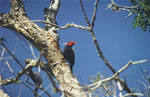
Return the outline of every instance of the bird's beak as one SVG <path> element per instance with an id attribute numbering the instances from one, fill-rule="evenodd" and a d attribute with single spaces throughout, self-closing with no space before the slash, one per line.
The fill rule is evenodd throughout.
<path id="1" fill-rule="evenodd" d="M 63 43 L 63 45 L 67 45 L 67 43 Z"/>

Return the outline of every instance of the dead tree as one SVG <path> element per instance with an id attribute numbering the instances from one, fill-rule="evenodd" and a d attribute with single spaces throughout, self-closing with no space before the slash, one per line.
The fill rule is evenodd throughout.
<path id="1" fill-rule="evenodd" d="M 56 28 L 55 26 L 47 25 L 46 26 L 47 29 L 43 29 L 36 24 L 31 21 L 27 15 L 25 10 L 24 7 L 22 0 L 10 0 L 11 9 L 10 10 L 8 13 L 0 13 L 0 25 L 3 25 L 3 27 L 14 30 L 15 31 L 20 34 L 25 38 L 31 42 L 42 54 L 47 61 L 48 63 L 48 65 L 51 69 L 55 77 L 59 83 L 60 85 L 60 90 L 68 97 L 86 97 L 86 94 L 82 91 L 82 87 L 80 86 L 78 81 L 71 72 L 65 59 L 61 51 L 58 43 L 59 39 L 59 36 L 57 35 Z M 51 2 L 49 8 L 45 8 L 45 9 L 46 21 L 50 22 L 48 23 L 56 24 L 55 17 L 56 19 L 57 12 L 59 9 L 60 4 L 60 0 L 51 0 Z M 2 84 L 7 84 L 12 83 L 8 81 L 5 83 L 6 82 L 2 82 Z"/>

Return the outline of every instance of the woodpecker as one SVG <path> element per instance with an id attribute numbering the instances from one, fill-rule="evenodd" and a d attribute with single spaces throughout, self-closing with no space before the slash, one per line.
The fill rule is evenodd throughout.
<path id="1" fill-rule="evenodd" d="M 76 42 L 74 41 L 70 41 L 66 43 L 63 44 L 67 46 L 64 47 L 64 55 L 65 59 L 69 62 L 71 71 L 73 71 L 73 67 L 75 62 L 75 58 L 74 51 L 72 47 Z"/>

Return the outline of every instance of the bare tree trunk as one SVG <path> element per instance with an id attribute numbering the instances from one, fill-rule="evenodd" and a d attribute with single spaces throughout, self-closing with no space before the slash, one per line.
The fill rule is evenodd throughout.
<path id="1" fill-rule="evenodd" d="M 47 61 L 49 65 L 52 70 L 54 75 L 59 83 L 60 87 L 60 89 L 64 94 L 67 97 L 86 97 L 85 91 L 84 93 L 82 87 L 83 86 L 80 86 L 78 81 L 71 72 L 69 66 L 68 68 L 68 64 L 64 58 L 64 57 L 61 51 L 58 42 L 58 40 L 55 36 L 54 38 L 54 34 L 57 35 L 57 34 L 53 29 L 53 27 L 50 27 L 47 32 L 47 30 L 41 28 L 36 24 L 29 20 L 28 16 L 26 14 L 22 0 L 10 0 L 11 8 L 10 12 L 5 14 L 1 13 L 0 14 L 0 25 L 2 25 L 6 28 L 12 29 L 13 30 L 22 35 L 28 40 L 42 53 L 44 57 Z M 54 3 L 58 3 L 60 1 L 58 0 L 52 0 L 50 1 Z M 54 7 L 59 8 L 59 4 L 56 6 Z M 55 18 L 53 18 L 53 21 L 55 21 Z M 56 12 L 55 15 L 57 14 Z"/>

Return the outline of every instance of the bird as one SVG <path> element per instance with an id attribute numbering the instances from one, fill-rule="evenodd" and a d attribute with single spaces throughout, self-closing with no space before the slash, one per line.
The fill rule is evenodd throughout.
<path id="1" fill-rule="evenodd" d="M 35 84 L 39 86 L 41 86 L 43 81 L 41 77 L 41 76 L 34 72 L 33 72 L 31 68 L 29 68 L 29 73 L 30 77 Z"/>
<path id="2" fill-rule="evenodd" d="M 63 52 L 65 59 L 69 62 L 70 66 L 71 72 L 73 72 L 73 67 L 75 63 L 75 56 L 74 51 L 72 47 L 75 43 L 76 45 L 76 41 L 70 41 L 66 43 L 63 44 L 67 46 L 64 47 L 64 52 Z"/>

